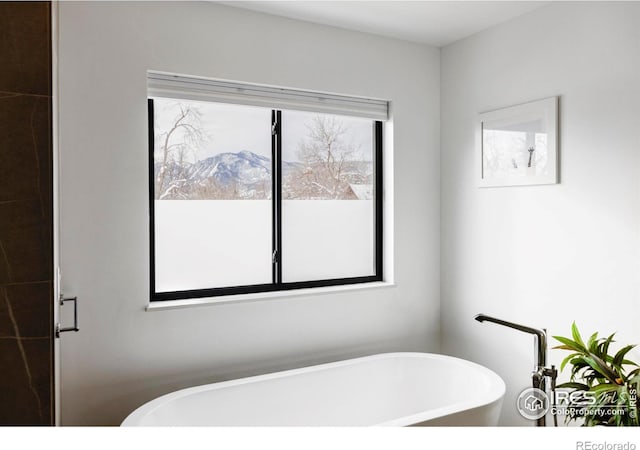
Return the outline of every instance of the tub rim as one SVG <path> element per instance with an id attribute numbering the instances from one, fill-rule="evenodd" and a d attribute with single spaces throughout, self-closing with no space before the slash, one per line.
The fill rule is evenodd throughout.
<path id="1" fill-rule="evenodd" d="M 142 404 L 128 415 L 122 422 L 120 426 L 126 427 L 137 426 L 154 426 L 140 424 L 143 419 L 170 401 L 208 390 L 214 390 L 262 381 L 329 369 L 354 364 L 365 361 L 396 358 L 412 358 L 446 360 L 475 369 L 492 381 L 487 392 L 478 393 L 467 400 L 405 416 L 372 425 L 370 426 L 407 426 L 456 413 L 491 405 L 502 400 L 506 391 L 506 386 L 504 380 L 492 370 L 480 364 L 461 358 L 442 354 L 422 352 L 385 352 L 365 356 L 346 359 L 246 377 L 210 383 L 180 389 L 162 395 Z"/>

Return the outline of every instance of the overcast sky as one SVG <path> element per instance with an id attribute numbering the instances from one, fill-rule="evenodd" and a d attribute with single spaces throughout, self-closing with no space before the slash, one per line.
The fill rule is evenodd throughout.
<path id="1" fill-rule="evenodd" d="M 155 122 L 155 132 L 157 136 L 171 128 L 178 112 L 178 104 L 189 105 L 202 113 L 202 130 L 208 138 L 206 143 L 197 151 L 195 159 L 201 160 L 219 153 L 230 152 L 236 153 L 245 150 L 271 158 L 271 109 L 217 103 L 189 101 L 160 98 L 154 98 Z M 307 126 L 317 114 L 297 111 L 283 111 L 283 155 L 285 160 L 294 161 L 300 143 L 308 133 Z M 371 120 L 340 116 L 345 128 L 344 141 L 360 148 L 362 159 L 371 160 L 373 132 Z M 174 142 L 181 138 L 177 135 Z"/>

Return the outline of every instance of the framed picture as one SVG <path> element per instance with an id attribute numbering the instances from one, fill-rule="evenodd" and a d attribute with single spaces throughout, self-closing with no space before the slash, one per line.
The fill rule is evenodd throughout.
<path id="1" fill-rule="evenodd" d="M 491 187 L 552 184 L 558 183 L 558 96 L 544 99 L 480 114 L 479 119 L 480 139 L 480 187 Z"/>

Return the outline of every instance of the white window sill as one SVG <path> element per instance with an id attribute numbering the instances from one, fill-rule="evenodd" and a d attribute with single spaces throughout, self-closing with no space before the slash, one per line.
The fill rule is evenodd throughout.
<path id="1" fill-rule="evenodd" d="M 377 289 L 395 287 L 395 283 L 382 281 L 383 282 L 376 282 L 347 285 L 321 287 L 269 292 L 232 295 L 217 297 L 191 299 L 159 301 L 152 302 L 144 309 L 147 311 L 159 311 L 163 310 L 187 308 L 201 306 L 227 304 L 245 302 L 251 302 L 282 298 L 298 297 L 336 293 L 360 290 Z"/>

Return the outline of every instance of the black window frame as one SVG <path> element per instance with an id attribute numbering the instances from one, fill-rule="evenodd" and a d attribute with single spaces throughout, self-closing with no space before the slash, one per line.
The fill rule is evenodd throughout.
<path id="1" fill-rule="evenodd" d="M 373 120 L 374 170 L 374 180 L 375 260 L 375 275 L 365 276 L 294 282 L 282 282 L 282 204 L 281 143 L 282 127 L 281 110 L 272 109 L 272 253 L 272 283 L 200 289 L 160 292 L 155 291 L 155 187 L 154 152 L 155 148 L 154 107 L 153 98 L 148 98 L 149 182 L 150 270 L 150 301 L 153 302 L 259 293 L 321 287 L 349 285 L 383 281 L 383 121 Z"/>

